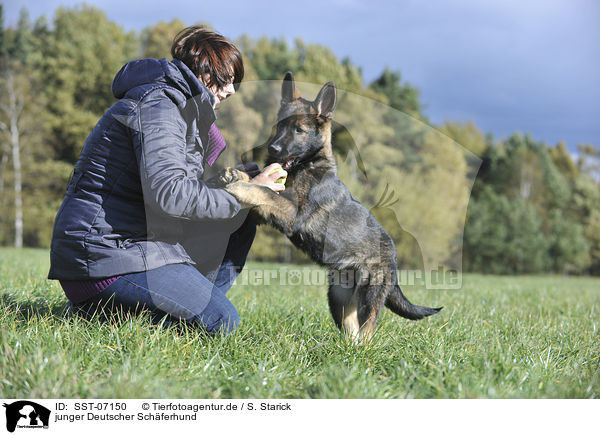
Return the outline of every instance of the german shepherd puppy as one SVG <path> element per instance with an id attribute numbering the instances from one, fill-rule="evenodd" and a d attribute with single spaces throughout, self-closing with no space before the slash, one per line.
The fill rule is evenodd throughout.
<path id="1" fill-rule="evenodd" d="M 277 162 L 288 172 L 285 190 L 278 194 L 268 188 L 248 183 L 249 175 L 236 169 L 227 168 L 220 175 L 221 185 L 243 203 L 253 207 L 252 215 L 276 228 L 288 237 L 295 246 L 309 255 L 316 263 L 329 269 L 329 287 L 328 298 L 330 310 L 336 325 L 356 341 L 366 341 L 372 336 L 380 310 L 384 305 L 395 313 L 408 319 L 417 320 L 436 313 L 441 309 L 413 305 L 403 294 L 397 283 L 396 249 L 391 238 L 370 212 L 354 198 L 338 177 L 331 142 L 331 123 L 336 103 L 336 87 L 332 81 L 325 84 L 313 102 L 301 98 L 295 87 L 293 76 L 289 71 L 284 77 L 281 102 L 275 134 L 268 143 L 266 164 Z"/>

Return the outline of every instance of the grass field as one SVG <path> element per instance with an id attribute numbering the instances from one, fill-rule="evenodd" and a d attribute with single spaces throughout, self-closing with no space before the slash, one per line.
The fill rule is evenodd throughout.
<path id="1" fill-rule="evenodd" d="M 446 307 L 439 315 L 414 323 L 384 312 L 374 341 L 370 346 L 357 346 L 346 342 L 334 326 L 327 308 L 324 286 L 235 285 L 229 293 L 243 320 L 237 332 L 224 338 L 208 338 L 191 329 L 165 328 L 153 325 L 147 316 L 127 317 L 107 323 L 96 318 L 89 321 L 77 317 L 63 318 L 61 314 L 66 301 L 56 282 L 46 280 L 48 255 L 47 251 L 0 249 L 0 397 L 7 398 L 413 398 L 596 398 L 600 396 L 600 279 L 545 276 L 506 277 L 466 275 L 462 291 L 405 291 L 413 303 Z M 249 270 L 262 268 L 262 264 L 250 264 Z"/>

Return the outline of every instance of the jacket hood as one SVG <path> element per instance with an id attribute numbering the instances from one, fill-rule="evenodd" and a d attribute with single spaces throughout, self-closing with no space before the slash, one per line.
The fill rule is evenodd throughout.
<path id="1" fill-rule="evenodd" d="M 154 59 L 148 58 L 131 61 L 124 65 L 116 75 L 113 81 L 111 89 L 114 96 L 119 99 L 124 97 L 130 90 L 142 85 L 155 84 L 163 84 L 175 87 L 182 92 L 188 97 L 193 97 L 200 96 L 201 100 L 208 100 L 211 104 L 215 96 L 198 80 L 184 63 L 177 59 L 169 62 L 166 58 L 158 59 Z"/>

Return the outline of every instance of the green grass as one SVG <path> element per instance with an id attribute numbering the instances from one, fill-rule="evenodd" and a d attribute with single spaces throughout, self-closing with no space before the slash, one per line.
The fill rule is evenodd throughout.
<path id="1" fill-rule="evenodd" d="M 236 285 L 229 293 L 242 318 L 240 328 L 230 336 L 210 339 L 191 329 L 165 328 L 153 325 L 147 316 L 125 317 L 106 323 L 96 318 L 89 321 L 77 317 L 63 318 L 61 314 L 66 301 L 56 282 L 45 280 L 49 259 L 47 251 L 0 249 L 0 397 L 9 398 L 99 398 L 406 398 L 596 398 L 600 396 L 600 279 L 547 276 L 506 277 L 466 275 L 460 291 L 406 291 L 413 303 L 446 307 L 438 316 L 412 323 L 385 311 L 380 318 L 378 331 L 371 346 L 356 346 L 345 341 L 330 319 L 323 286 Z M 262 267 L 255 263 L 249 269 Z"/>

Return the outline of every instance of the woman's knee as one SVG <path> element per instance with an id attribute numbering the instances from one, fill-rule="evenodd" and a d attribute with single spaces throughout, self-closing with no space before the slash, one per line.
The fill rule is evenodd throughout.
<path id="1" fill-rule="evenodd" d="M 240 320 L 239 314 L 235 307 L 232 304 L 227 307 L 222 307 L 218 310 L 214 310 L 210 313 L 206 313 L 199 316 L 195 316 L 194 321 L 196 323 L 204 329 L 205 329 L 207 333 L 211 335 L 222 334 L 228 334 L 233 332 L 239 326 Z"/>
<path id="2" fill-rule="evenodd" d="M 220 330 L 224 333 L 231 333 L 237 329 L 239 325 L 240 321 L 239 312 L 234 308 L 221 318 L 220 326 Z"/>

